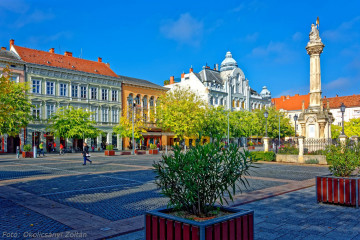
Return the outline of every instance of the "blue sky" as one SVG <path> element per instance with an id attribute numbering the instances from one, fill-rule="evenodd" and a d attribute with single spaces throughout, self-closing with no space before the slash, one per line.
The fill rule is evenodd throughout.
<path id="1" fill-rule="evenodd" d="M 123 1 L 27 0 L 0 0 L 0 45 L 8 47 L 10 38 L 16 39 L 14 44 L 46 51 L 54 46 L 56 53 L 73 52 L 73 56 L 80 56 L 82 49 L 82 57 L 93 61 L 102 56 L 104 62 L 109 62 L 113 70 L 118 74 L 145 79 L 162 85 L 164 80 L 173 75 L 177 78 L 184 72 L 188 72 L 191 65 L 197 73 L 206 63 L 212 67 L 224 59 L 226 51 L 230 51 L 250 82 L 251 87 L 258 91 L 266 84 L 274 97 L 296 93 L 307 94 L 309 90 L 309 58 L 305 49 L 311 24 L 320 16 L 320 35 L 325 45 L 324 51 L 321 57 L 323 96 L 360 94 L 360 2 L 356 0 L 352 1 L 279 1 L 262 1 L 258 0 L 240 1 Z"/>

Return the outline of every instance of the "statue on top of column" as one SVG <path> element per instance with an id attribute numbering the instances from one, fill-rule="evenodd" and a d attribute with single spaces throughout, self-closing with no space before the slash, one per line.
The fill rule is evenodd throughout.
<path id="1" fill-rule="evenodd" d="M 319 29 L 318 31 L 319 23 L 319 16 L 316 21 L 316 25 L 314 24 L 311 25 L 311 31 L 309 35 L 310 42 L 321 42 L 321 39 L 319 35 Z"/>

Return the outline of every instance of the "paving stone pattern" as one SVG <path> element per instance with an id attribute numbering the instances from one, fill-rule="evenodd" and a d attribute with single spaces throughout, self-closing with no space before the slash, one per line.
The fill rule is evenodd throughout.
<path id="1" fill-rule="evenodd" d="M 9 200 L 0 197 L 0 239 L 5 239 L 4 236 L 8 236 L 3 232 L 9 233 L 18 234 L 16 239 L 29 239 L 26 233 L 35 233 L 39 232 L 46 233 L 55 233 L 67 231 L 73 229 L 52 219 L 30 210 L 24 207 L 18 205 Z"/>

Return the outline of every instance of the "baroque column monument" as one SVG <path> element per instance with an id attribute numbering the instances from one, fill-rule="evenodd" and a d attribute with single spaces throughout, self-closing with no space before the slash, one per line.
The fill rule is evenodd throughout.
<path id="1" fill-rule="evenodd" d="M 322 100 L 321 93 L 322 95 L 321 86 L 321 78 L 320 55 L 322 52 L 325 45 L 323 44 L 319 35 L 319 21 L 317 18 L 317 23 L 311 25 L 311 30 L 309 36 L 309 41 L 306 47 L 307 52 L 310 57 L 310 101 L 308 109 L 305 109 L 303 102 L 302 112 L 298 119 L 302 129 L 302 136 L 307 138 L 322 139 L 327 138 L 331 138 L 331 124 L 334 119 L 330 111 L 329 107 L 329 103 L 327 103 L 325 108 Z"/>

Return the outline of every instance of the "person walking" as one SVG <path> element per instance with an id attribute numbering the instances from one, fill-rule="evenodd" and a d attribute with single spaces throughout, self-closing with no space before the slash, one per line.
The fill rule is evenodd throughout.
<path id="1" fill-rule="evenodd" d="M 90 156 L 89 152 L 89 148 L 86 143 L 83 143 L 83 150 L 82 155 L 83 153 L 84 164 L 82 165 L 86 165 L 86 161 L 89 161 L 90 163 L 91 165 L 92 163 L 93 162 L 88 159 L 88 156 Z"/>
<path id="2" fill-rule="evenodd" d="M 53 145 L 53 152 L 55 152 L 56 148 L 56 142 L 54 142 Z"/>
<path id="3" fill-rule="evenodd" d="M 62 143 L 60 143 L 60 150 L 59 155 L 64 155 L 64 147 Z"/>
<path id="4" fill-rule="evenodd" d="M 39 151 L 40 149 L 39 154 L 39 158 L 41 154 L 42 153 L 45 158 L 44 151 L 43 152 L 44 145 L 42 141 L 39 145 Z"/>

